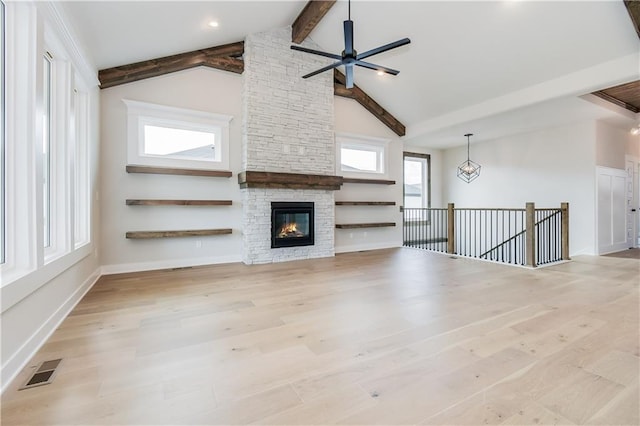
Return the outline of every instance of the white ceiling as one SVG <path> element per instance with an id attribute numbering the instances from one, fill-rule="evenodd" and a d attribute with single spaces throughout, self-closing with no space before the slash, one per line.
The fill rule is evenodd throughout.
<path id="1" fill-rule="evenodd" d="M 354 1 L 351 6 L 355 46 L 361 52 L 404 37 L 412 39 L 410 45 L 372 57 L 367 60 L 401 70 L 398 76 L 379 76 L 372 71 L 357 68 L 354 81 L 406 126 L 409 142 L 444 148 L 466 143 L 461 135 L 470 131 L 485 140 L 542 127 L 589 119 L 610 118 L 617 113 L 576 98 L 583 94 L 640 78 L 640 42 L 622 1 L 583 1 L 561 2 L 539 1 Z M 63 7 L 95 65 L 101 69 L 242 40 L 246 34 L 290 25 L 307 1 L 218 1 L 202 2 L 168 1 L 113 2 L 73 1 L 63 3 Z M 347 19 L 347 1 L 339 0 L 309 36 L 326 51 L 338 53 L 343 49 L 342 21 Z M 213 18 L 221 24 L 215 29 L 206 25 Z"/>

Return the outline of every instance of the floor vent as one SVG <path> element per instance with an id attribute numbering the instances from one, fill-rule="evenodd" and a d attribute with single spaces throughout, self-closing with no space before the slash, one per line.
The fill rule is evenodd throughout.
<path id="1" fill-rule="evenodd" d="M 45 385 L 52 383 L 52 382 L 55 377 L 57 369 L 61 363 L 62 359 L 53 360 L 45 361 L 38 366 L 33 373 L 25 383 L 19 390 L 29 389 L 30 388 Z"/>

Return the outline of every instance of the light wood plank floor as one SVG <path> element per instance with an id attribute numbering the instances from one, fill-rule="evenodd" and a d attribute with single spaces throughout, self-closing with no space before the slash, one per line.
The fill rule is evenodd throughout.
<path id="1" fill-rule="evenodd" d="M 2 424 L 325 424 L 639 424 L 639 261 L 606 257 L 578 257 L 572 262 L 533 271 L 408 249 L 395 249 L 338 255 L 334 258 L 255 266 L 237 264 L 102 277 L 29 364 L 60 357 L 64 359 L 53 384 L 22 391 L 15 390 L 31 370 L 27 368 L 2 397 Z"/>

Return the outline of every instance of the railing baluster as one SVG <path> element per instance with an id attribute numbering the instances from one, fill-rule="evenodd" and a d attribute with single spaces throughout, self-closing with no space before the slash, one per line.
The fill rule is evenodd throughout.
<path id="1" fill-rule="evenodd" d="M 527 215 L 524 209 L 491 209 L 469 208 L 457 209 L 452 204 L 448 208 L 433 209 L 429 208 L 403 208 L 403 246 L 417 248 L 475 258 L 479 258 L 511 264 L 526 265 L 529 261 L 527 234 L 525 230 L 527 223 Z M 533 223 L 533 265 L 543 265 L 569 258 L 565 253 L 566 219 L 568 207 L 564 202 L 560 209 L 534 209 L 532 217 Z M 449 220 L 454 225 L 451 230 Z"/>

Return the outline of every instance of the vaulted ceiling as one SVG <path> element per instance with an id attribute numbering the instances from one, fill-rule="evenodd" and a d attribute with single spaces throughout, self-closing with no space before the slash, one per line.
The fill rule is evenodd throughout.
<path id="1" fill-rule="evenodd" d="M 481 140 L 501 136 L 502 129 L 492 129 L 490 123 L 509 123 L 515 132 L 537 126 L 557 124 L 559 117 L 566 116 L 566 120 L 613 119 L 614 112 L 582 100 L 578 96 L 639 80 L 640 40 L 623 1 L 583 2 L 510 1 L 472 2 L 430 1 L 353 1 L 351 6 L 356 50 L 362 51 L 405 37 L 412 39 L 411 44 L 376 57 L 376 63 L 400 70 L 399 76 L 379 75 L 369 70 L 356 69 L 355 80 L 357 85 L 407 126 L 407 139 L 430 146 L 445 147 L 464 144 L 461 134 L 471 131 Z M 172 1 L 112 2 L 74 1 L 63 3 L 63 7 L 96 67 L 100 69 L 241 41 L 247 34 L 291 25 L 307 1 L 224 1 L 202 2 Z M 342 23 L 347 17 L 347 1 L 338 0 L 309 36 L 326 51 L 338 53 L 343 49 Z M 215 29 L 207 25 L 213 19 L 220 24 Z M 483 129 L 480 133 L 471 126 Z"/>

